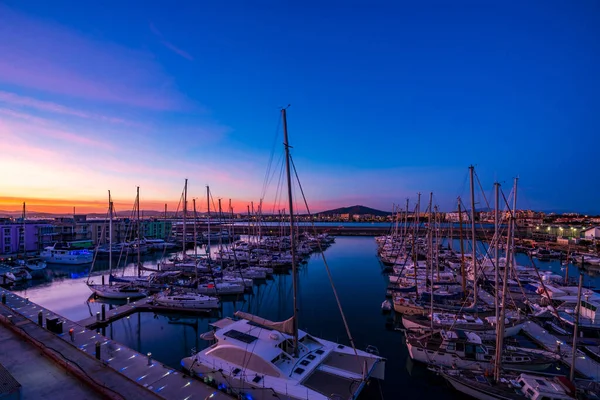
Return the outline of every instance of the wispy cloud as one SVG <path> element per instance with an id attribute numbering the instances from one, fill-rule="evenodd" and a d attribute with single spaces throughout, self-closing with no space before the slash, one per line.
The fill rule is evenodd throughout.
<path id="1" fill-rule="evenodd" d="M 140 123 L 110 116 L 96 114 L 72 108 L 53 102 L 44 101 L 28 97 L 23 96 L 13 93 L 0 90 L 0 102 L 15 106 L 22 106 L 28 108 L 71 116 L 87 119 L 97 120 L 98 121 L 125 125 L 130 126 L 143 126 Z"/>
<path id="2" fill-rule="evenodd" d="M 3 38 L 0 42 L 0 81 L 15 86 L 30 88 L 39 91 L 92 101 L 156 110 L 177 110 L 186 106 L 187 101 L 174 85 L 171 77 L 167 75 L 151 53 L 141 50 L 135 50 L 115 44 L 95 40 L 80 33 L 50 22 L 35 19 L 14 11 L 6 6 L 0 4 L 0 34 Z"/>
<path id="3" fill-rule="evenodd" d="M 177 47 L 173 44 L 165 39 L 164 35 L 158 30 L 152 22 L 150 22 L 150 30 L 158 37 L 161 44 L 173 52 L 184 58 L 189 59 L 187 60 L 193 61 L 194 59 L 189 53 Z"/>
<path id="4" fill-rule="evenodd" d="M 17 112 L 12 110 L 0 108 L 0 114 L 15 120 L 21 120 L 27 123 L 0 121 L 0 127 L 4 128 L 4 132 L 10 130 L 13 132 L 29 132 L 34 131 L 38 139 L 41 136 L 62 141 L 68 145 L 77 144 L 85 146 L 90 146 L 107 150 L 112 150 L 115 148 L 112 144 L 89 137 L 85 136 L 81 132 L 75 133 L 64 129 L 54 124 L 50 121 L 45 119 Z M 29 136 L 29 140 L 36 140 L 36 137 Z M 2 134 L 0 131 L 0 138 L 2 138 Z"/>

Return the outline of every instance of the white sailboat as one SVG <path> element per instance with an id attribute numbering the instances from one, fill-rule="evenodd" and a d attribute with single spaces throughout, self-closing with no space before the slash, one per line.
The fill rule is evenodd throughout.
<path id="1" fill-rule="evenodd" d="M 496 348 L 496 354 L 494 358 L 494 373 L 492 378 L 479 372 L 452 370 L 440 370 L 442 375 L 450 385 L 462 393 L 481 400 L 530 399 L 536 400 L 551 399 L 560 400 L 575 399 L 575 388 L 571 381 L 562 376 L 552 377 L 539 375 L 511 373 L 502 369 L 504 358 L 504 324 L 506 313 L 506 301 L 508 277 L 508 272 L 514 261 L 511 252 L 514 248 L 514 238 L 512 234 L 514 230 L 516 206 L 516 194 L 517 180 L 515 179 L 513 206 L 508 223 L 507 265 L 504 270 L 503 285 L 501 302 L 502 306 L 499 312 L 499 321 L 497 325 Z"/>
<path id="2" fill-rule="evenodd" d="M 155 303 L 162 306 L 183 309 L 215 309 L 220 307 L 218 298 L 195 293 L 185 292 L 180 293 L 162 292 L 157 295 L 154 299 Z"/>
<path id="3" fill-rule="evenodd" d="M 273 322 L 257 316 L 237 311 L 235 315 L 238 319 L 225 318 L 210 325 L 216 330 L 202 336 L 216 339 L 216 343 L 192 356 L 182 359 L 182 365 L 191 375 L 205 378 L 238 395 L 258 400 L 285 399 L 300 399 L 323 400 L 335 398 L 344 399 L 356 399 L 370 377 L 384 379 L 385 359 L 371 353 L 318 338 L 298 329 L 297 298 L 297 263 L 295 257 L 295 236 L 289 150 L 286 121 L 286 110 L 282 109 L 290 218 L 290 230 L 292 261 L 294 315 L 284 322 Z"/>
<path id="4" fill-rule="evenodd" d="M 104 276 L 102 276 L 103 284 L 95 284 L 90 281 L 91 273 L 93 270 L 94 265 L 93 263 L 86 283 L 90 289 L 96 296 L 109 299 L 133 299 L 145 297 L 149 293 L 145 290 L 139 288 L 130 283 L 114 283 L 109 280 L 109 284 L 104 284 Z M 109 248 L 112 248 L 112 232 L 113 210 L 113 204 L 109 192 Z M 112 273 L 112 256 L 109 256 L 109 277 Z M 139 208 L 139 187 L 138 190 L 138 196 L 136 202 Z M 139 253 L 138 255 L 138 264 L 139 262 Z"/>

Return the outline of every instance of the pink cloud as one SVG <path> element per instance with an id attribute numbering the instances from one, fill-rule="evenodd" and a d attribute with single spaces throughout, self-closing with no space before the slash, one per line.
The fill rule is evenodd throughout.
<path id="1" fill-rule="evenodd" d="M 147 52 L 134 50 L 117 45 L 93 40 L 79 33 L 48 22 L 35 20 L 13 11 L 8 7 L 0 5 L 0 25 L 2 29 L 2 41 L 0 41 L 0 82 L 82 99 L 156 110 L 171 110 L 183 108 L 186 101 L 173 85 L 171 79 L 162 69 L 151 54 Z"/>
<path id="2" fill-rule="evenodd" d="M 156 28 L 152 22 L 150 24 L 150 30 L 160 39 L 160 43 L 167 48 L 173 52 L 191 61 L 195 60 L 190 54 L 183 50 L 177 47 L 170 42 L 166 40 L 162 33 Z"/>
<path id="3" fill-rule="evenodd" d="M 31 98 L 0 90 L 0 101 L 13 105 L 28 107 L 43 111 L 46 111 L 88 119 L 92 119 L 100 121 L 131 126 L 143 126 L 140 123 L 119 118 L 91 113 L 86 112 L 71 108 L 52 102 L 43 101 Z"/>
<path id="4" fill-rule="evenodd" d="M 3 126 L 5 130 L 13 132 L 35 132 L 49 138 L 67 142 L 109 150 L 115 148 L 108 143 L 78 134 L 67 131 L 57 127 L 49 121 L 38 117 L 10 110 L 0 108 L 0 115 L 4 115 L 16 119 L 25 120 L 27 124 L 16 122 L 4 122 Z"/>

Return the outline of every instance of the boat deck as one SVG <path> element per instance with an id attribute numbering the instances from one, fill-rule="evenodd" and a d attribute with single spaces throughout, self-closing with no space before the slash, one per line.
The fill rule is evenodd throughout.
<path id="1" fill-rule="evenodd" d="M 233 398 L 172 368 L 105 337 L 94 331 L 60 316 L 7 290 L 0 288 L 0 293 L 6 300 L 6 304 L 0 307 L 6 323 L 18 326 L 25 326 L 37 332 L 35 339 L 46 347 L 58 348 L 63 354 L 67 353 L 71 362 L 65 364 L 80 365 L 85 372 L 84 380 L 98 390 L 104 389 L 111 393 L 120 393 L 120 398 L 135 399 L 150 399 L 154 398 L 171 399 L 204 399 L 208 396 L 216 400 Z M 57 318 L 62 325 L 62 333 L 52 333 L 48 328 L 48 318 Z M 122 309 L 122 314 L 136 308 L 135 302 Z M 39 312 L 45 322 L 46 329 L 38 324 Z M 69 334 L 72 328 L 74 335 Z"/>
<path id="2" fill-rule="evenodd" d="M 557 352 L 557 344 L 560 344 L 560 352 L 562 356 L 562 361 L 571 366 L 572 354 L 572 349 L 570 343 L 565 343 L 558 339 L 538 324 L 532 321 L 527 321 L 522 328 L 525 334 L 548 351 Z M 580 350 L 577 350 L 575 361 L 575 370 L 581 374 L 596 381 L 600 380 L 600 364 L 592 359 Z"/>

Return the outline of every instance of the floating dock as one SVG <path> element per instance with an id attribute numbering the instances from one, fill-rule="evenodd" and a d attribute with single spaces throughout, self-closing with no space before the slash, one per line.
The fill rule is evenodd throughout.
<path id="1" fill-rule="evenodd" d="M 562 361 L 570 366 L 572 362 L 572 347 L 570 343 L 565 343 L 550 333 L 538 324 L 532 321 L 528 321 L 524 324 L 522 329 L 525 334 L 548 351 L 556 352 L 558 348 L 557 345 L 560 344 L 560 353 L 562 357 Z M 600 379 L 600 364 L 592 359 L 580 350 L 577 350 L 575 361 L 575 370 L 586 377 L 598 382 Z"/>
<path id="2" fill-rule="evenodd" d="M 148 297 L 106 310 L 105 305 L 102 305 L 103 312 L 97 312 L 96 316 L 92 316 L 77 322 L 77 324 L 90 329 L 96 329 L 107 325 L 115 321 L 137 312 L 175 312 L 202 315 L 210 314 L 214 310 L 208 309 L 186 308 L 179 308 L 157 305 L 153 303 L 153 297 Z"/>
<path id="3" fill-rule="evenodd" d="M 3 303 L 0 307 L 0 323 L 11 329 L 41 349 L 44 354 L 76 376 L 105 397 L 113 399 L 205 399 L 210 396 L 211 400 L 231 400 L 231 396 L 152 359 L 150 355 L 144 355 L 105 337 L 98 333 L 27 300 L 7 290 L 0 288 Z M 125 312 L 133 313 L 137 310 L 135 302 L 110 311 L 117 311 L 112 317 L 122 317 Z"/>

